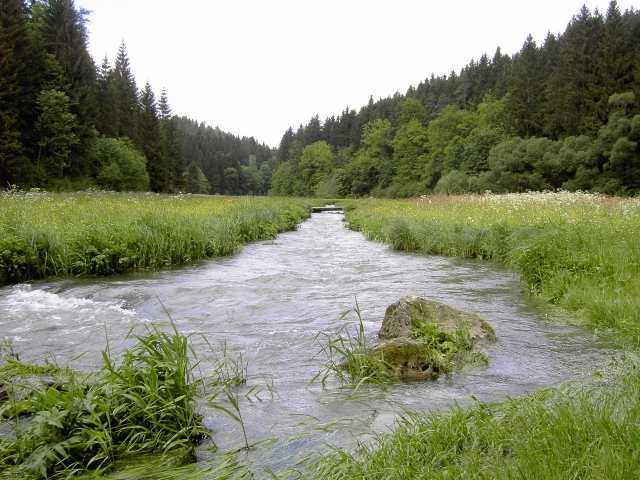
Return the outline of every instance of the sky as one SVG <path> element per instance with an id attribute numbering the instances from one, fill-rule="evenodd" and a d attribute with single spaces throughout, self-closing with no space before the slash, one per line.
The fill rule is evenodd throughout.
<path id="1" fill-rule="evenodd" d="M 316 0 L 76 0 L 77 5 L 90 11 L 90 50 L 98 65 L 106 54 L 112 62 L 121 40 L 125 42 L 139 87 L 149 81 L 158 94 L 166 87 L 174 113 L 187 116 L 241 136 L 250 136 L 275 147 L 288 127 L 305 123 L 317 113 L 322 118 L 338 114 L 347 107 L 358 109 L 372 96 L 376 99 L 406 90 L 432 74 L 441 75 L 460 68 L 484 53 L 493 54 L 499 45 L 505 54 L 518 52 L 529 32 L 540 43 L 548 32 L 562 32 L 573 15 L 577 14 L 585 0 Z M 606 12 L 609 0 L 586 0 L 587 7 Z M 621 10 L 635 5 L 630 0 L 618 0 Z"/>

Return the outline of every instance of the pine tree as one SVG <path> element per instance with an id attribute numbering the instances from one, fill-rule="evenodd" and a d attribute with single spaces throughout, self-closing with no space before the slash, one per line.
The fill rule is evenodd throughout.
<path id="1" fill-rule="evenodd" d="M 69 97 L 72 113 L 78 117 L 78 134 L 79 142 L 71 153 L 69 172 L 70 176 L 80 176 L 89 174 L 90 166 L 86 159 L 95 142 L 95 121 L 97 106 L 95 93 L 96 71 L 95 65 L 88 51 L 87 11 L 76 8 L 73 0 L 48 0 L 46 3 L 45 22 L 42 33 L 45 47 L 48 53 L 53 55 L 61 69 L 64 76 L 65 84 L 62 88 Z"/>
<path id="2" fill-rule="evenodd" d="M 602 83 L 598 79 L 597 71 L 602 60 L 601 42 L 603 21 L 599 14 L 594 15 L 584 6 L 578 15 L 574 17 L 564 34 L 559 39 L 559 49 L 555 67 L 550 73 L 547 80 L 547 96 L 546 133 L 556 137 L 595 132 L 606 118 L 606 105 L 607 97 L 602 88 Z"/>
<path id="3" fill-rule="evenodd" d="M 602 52 L 602 60 L 600 72 L 600 77 L 605 89 L 606 99 L 612 94 L 632 90 L 634 81 L 634 68 L 637 63 L 637 52 L 634 47 L 630 29 L 626 26 L 616 0 L 610 3 L 607 11 L 604 29 Z M 600 106 L 606 110 L 606 105 Z"/>
<path id="4" fill-rule="evenodd" d="M 118 135 L 114 106 L 113 85 L 113 71 L 110 65 L 108 58 L 105 56 L 97 74 L 97 94 L 98 112 L 96 120 L 96 128 L 102 134 L 109 137 L 117 137 Z"/>
<path id="5" fill-rule="evenodd" d="M 114 114 L 114 130 L 115 136 L 129 138 L 136 141 L 136 118 L 139 111 L 138 96 L 138 92 L 135 80 L 130 68 L 130 61 L 126 50 L 126 46 L 123 41 L 119 48 L 114 67 L 111 83 L 111 94 L 113 102 Z"/>
<path id="6" fill-rule="evenodd" d="M 289 160 L 289 151 L 292 143 L 294 139 L 294 134 L 291 127 L 287 129 L 282 138 L 279 145 L 277 157 L 279 163 Z"/>
<path id="7" fill-rule="evenodd" d="M 514 133 L 523 136 L 530 136 L 540 134 L 542 127 L 541 105 L 544 99 L 544 80 L 542 74 L 541 54 L 533 38 L 529 35 L 514 62 L 512 67 L 510 83 L 510 95 L 508 103 L 508 109 Z"/>
<path id="8" fill-rule="evenodd" d="M 168 100 L 167 92 L 163 88 L 158 106 L 160 122 L 161 136 L 161 147 L 162 163 L 168 165 L 168 173 L 169 177 L 168 182 L 171 190 L 178 191 L 183 188 L 184 178 L 183 173 L 185 169 L 180 152 L 175 120 Z"/>
<path id="9" fill-rule="evenodd" d="M 25 68 L 29 53 L 29 41 L 26 26 L 26 10 L 23 0 L 4 0 L 0 5 L 0 189 L 8 184 L 24 182 L 28 176 L 30 168 L 25 157 L 25 150 L 21 133 L 27 128 L 24 113 L 30 110 L 28 93 L 25 88 L 28 74 Z"/>
<path id="10" fill-rule="evenodd" d="M 170 190 L 170 177 L 171 173 L 167 160 L 162 153 L 162 142 L 158 109 L 154 93 L 149 82 L 147 82 L 140 98 L 140 111 L 138 125 L 138 138 L 141 149 L 147 160 L 147 169 L 149 174 L 150 186 L 151 190 L 157 192 L 165 192 Z"/>

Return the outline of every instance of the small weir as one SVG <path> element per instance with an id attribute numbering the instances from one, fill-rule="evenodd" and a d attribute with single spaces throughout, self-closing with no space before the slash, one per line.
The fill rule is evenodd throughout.
<path id="1" fill-rule="evenodd" d="M 315 213 L 321 213 L 325 212 L 334 213 L 342 213 L 344 212 L 342 207 L 339 207 L 335 205 L 325 205 L 327 206 L 319 207 L 312 207 L 312 212 Z"/>
<path id="2" fill-rule="evenodd" d="M 495 401 L 586 377 L 610 358 L 610 352 L 581 329 L 545 323 L 540 312 L 523 293 L 518 275 L 490 264 L 397 252 L 347 229 L 336 205 L 317 207 L 326 213 L 315 213 L 295 231 L 282 234 L 275 239 L 247 245 L 238 255 L 166 271 L 96 279 L 73 279 L 0 288 L 0 337 L 7 338 L 24 361 L 51 359 L 86 370 L 100 364 L 108 335 L 111 352 L 121 351 L 133 342 L 126 339 L 131 327 L 140 331 L 150 322 L 167 322 L 167 311 L 180 331 L 190 335 L 195 352 L 202 357 L 205 376 L 207 355 L 220 354 L 225 346 L 231 354 L 241 353 L 247 364 L 247 384 L 237 390 L 249 443 L 269 440 L 239 458 L 264 473 L 263 467 L 278 471 L 291 466 L 307 454 L 325 449 L 328 444 L 349 447 L 374 432 L 387 432 L 404 408 L 419 411 L 446 410 L 457 404 L 472 404 L 472 396 L 482 401 Z M 387 306 L 410 293 L 482 315 L 494 328 L 498 340 L 486 350 L 491 364 L 485 368 L 473 368 L 435 381 L 400 384 L 385 388 L 363 386 L 356 394 L 331 382 L 325 387 L 312 381 L 326 360 L 320 353 L 319 332 L 335 332 L 346 326 L 355 331 L 357 317 L 343 314 L 359 302 L 367 338 L 373 343 Z M 241 426 L 204 403 L 199 407 L 220 451 L 231 450 L 244 445 Z M 198 454 L 204 466 L 214 455 L 210 444 L 204 443 Z"/>

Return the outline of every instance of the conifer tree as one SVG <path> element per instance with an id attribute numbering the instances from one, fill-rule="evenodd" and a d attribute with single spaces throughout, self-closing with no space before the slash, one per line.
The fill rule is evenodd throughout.
<path id="1" fill-rule="evenodd" d="M 113 71 L 107 57 L 105 56 L 97 73 L 97 93 L 98 111 L 96 119 L 96 128 L 100 133 L 109 137 L 118 137 L 116 117 L 114 107 L 113 82 Z"/>
<path id="2" fill-rule="evenodd" d="M 167 91 L 163 88 L 158 106 L 160 123 L 161 137 L 161 147 L 162 163 L 167 165 L 169 177 L 168 182 L 170 190 L 177 191 L 183 189 L 184 177 L 184 166 L 181 157 L 177 134 L 176 125 L 168 99 Z"/>
<path id="3" fill-rule="evenodd" d="M 10 184 L 24 182 L 27 178 L 29 169 L 25 155 L 22 132 L 28 127 L 24 114 L 31 109 L 28 93 L 25 87 L 28 82 L 28 75 L 25 62 L 29 53 L 29 41 L 26 25 L 26 9 L 23 0 L 4 0 L 0 5 L 0 189 Z"/>
<path id="4" fill-rule="evenodd" d="M 73 0 L 48 0 L 46 4 L 45 19 L 42 32 L 45 49 L 55 58 L 63 74 L 64 84 L 56 88 L 63 90 L 69 98 L 72 112 L 78 118 L 78 143 L 71 153 L 69 172 L 71 176 L 89 175 L 89 165 L 87 158 L 92 149 L 95 142 L 95 120 L 97 107 L 95 94 L 96 70 L 94 62 L 88 51 L 88 35 L 86 25 L 88 12 L 82 9 L 77 9 Z"/>
<path id="5" fill-rule="evenodd" d="M 149 175 L 150 187 L 152 191 L 159 192 L 164 192 L 169 191 L 170 185 L 170 169 L 166 159 L 163 155 L 162 148 L 162 142 L 158 109 L 154 93 L 149 82 L 147 82 L 140 98 L 140 111 L 138 123 L 138 138 L 141 149 L 147 160 L 147 168 Z"/>
<path id="6" fill-rule="evenodd" d="M 111 82 L 112 84 L 111 88 L 114 112 L 114 129 L 115 136 L 129 138 L 136 141 L 136 119 L 139 110 L 138 97 L 138 92 L 134 76 L 131 71 L 129 58 L 126 50 L 126 46 L 123 41 L 119 48 L 115 63 Z"/>
<path id="7" fill-rule="evenodd" d="M 513 64 L 510 82 L 510 95 L 508 106 L 513 132 L 523 136 L 530 136 L 540 134 L 542 127 L 541 107 L 544 97 L 544 86 L 542 74 L 542 64 L 540 52 L 533 38 L 529 35 Z"/>

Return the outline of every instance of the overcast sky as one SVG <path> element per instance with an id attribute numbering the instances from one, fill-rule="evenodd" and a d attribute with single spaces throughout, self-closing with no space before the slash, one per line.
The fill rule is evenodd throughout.
<path id="1" fill-rule="evenodd" d="M 519 50 L 528 32 L 541 42 L 548 31 L 562 32 L 572 16 L 578 12 L 585 0 L 387 0 L 103 0 L 77 0 L 78 5 L 92 11 L 90 27 L 90 50 L 98 64 L 106 53 L 112 61 L 121 40 L 125 40 L 139 87 L 149 80 L 157 92 L 166 87 L 174 111 L 239 135 L 252 136 L 275 147 L 286 128 L 304 123 L 317 113 L 321 118 L 340 113 L 346 106 L 358 108 L 367 102 L 370 95 L 377 99 L 406 89 L 434 73 L 438 75 L 459 69 L 485 52 L 492 55 L 498 45 L 509 55 Z M 586 6 L 606 11 L 608 0 L 590 0 Z M 622 10 L 633 5 L 633 1 L 619 0 Z"/>

